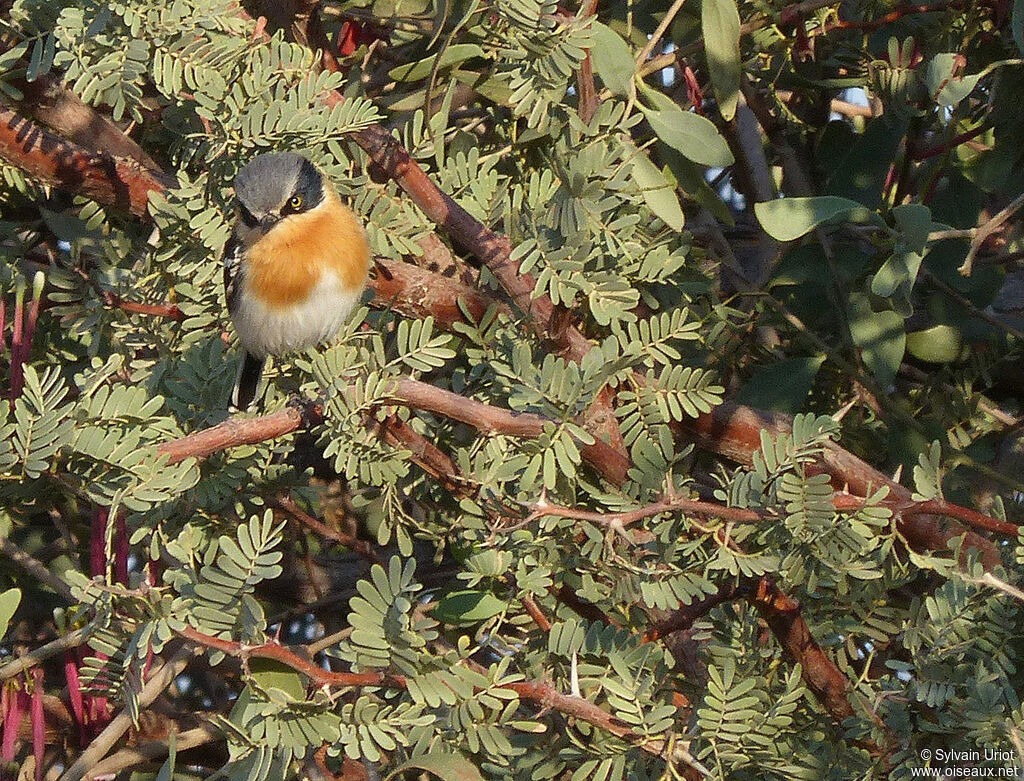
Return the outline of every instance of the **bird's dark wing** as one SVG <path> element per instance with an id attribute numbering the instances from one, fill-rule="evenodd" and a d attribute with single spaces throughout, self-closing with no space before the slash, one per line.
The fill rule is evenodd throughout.
<path id="1" fill-rule="evenodd" d="M 241 271 L 242 245 L 235 235 L 232 235 L 225 245 L 223 255 L 223 277 L 227 306 L 229 313 L 234 312 L 238 292 L 239 276 Z"/>

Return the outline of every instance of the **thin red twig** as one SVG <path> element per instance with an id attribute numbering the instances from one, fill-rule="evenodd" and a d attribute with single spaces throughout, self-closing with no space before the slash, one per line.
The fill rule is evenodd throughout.
<path id="1" fill-rule="evenodd" d="M 189 626 L 179 632 L 180 636 L 191 643 L 220 651 L 227 655 L 241 659 L 262 658 L 276 661 L 306 676 L 317 686 L 342 687 L 379 687 L 393 689 L 407 689 L 407 682 L 404 676 L 378 672 L 337 672 L 326 670 L 297 654 L 288 647 L 274 643 L 248 646 L 202 633 Z M 499 687 L 515 692 L 520 698 L 587 722 L 623 739 L 634 743 L 644 750 L 657 755 L 663 754 L 665 745 L 658 741 L 647 741 L 621 721 L 584 698 L 560 693 L 551 684 L 528 680 L 506 683 Z"/>
<path id="2" fill-rule="evenodd" d="M 302 526 L 325 538 L 335 541 L 347 547 L 371 563 L 381 563 L 380 558 L 372 547 L 366 541 L 360 540 L 355 536 L 329 526 L 311 515 L 298 506 L 290 496 L 284 495 L 271 500 L 271 504 L 275 505 Z"/>

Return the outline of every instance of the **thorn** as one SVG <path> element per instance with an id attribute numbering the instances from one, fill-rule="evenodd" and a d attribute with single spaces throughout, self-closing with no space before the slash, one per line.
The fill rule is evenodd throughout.
<path id="1" fill-rule="evenodd" d="M 835 422 L 841 422 L 843 419 L 849 412 L 858 403 L 859 399 L 854 398 L 831 416 Z"/>
<path id="2" fill-rule="evenodd" d="M 571 658 L 570 675 L 571 692 L 573 696 L 581 697 L 578 675 L 578 659 L 577 652 L 573 651 Z"/>

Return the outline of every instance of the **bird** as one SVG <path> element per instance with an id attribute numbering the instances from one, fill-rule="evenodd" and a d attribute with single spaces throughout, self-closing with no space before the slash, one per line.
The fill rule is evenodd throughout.
<path id="1" fill-rule="evenodd" d="M 263 153 L 245 164 L 236 175 L 234 186 L 238 217 L 223 252 L 223 273 L 227 309 L 244 352 L 231 398 L 230 408 L 236 411 L 251 410 L 257 398 L 262 373 L 268 357 L 288 354 L 321 344 L 336 336 L 359 301 L 368 279 L 370 249 L 361 221 L 340 199 L 327 176 L 304 156 L 293 152 Z"/>

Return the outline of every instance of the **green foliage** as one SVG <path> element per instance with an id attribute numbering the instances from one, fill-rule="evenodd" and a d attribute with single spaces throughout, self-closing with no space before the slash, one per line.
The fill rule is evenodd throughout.
<path id="1" fill-rule="evenodd" d="M 1018 196 L 1024 142 L 1019 119 L 1022 2 L 924 8 L 855 2 L 813 9 L 741 2 L 586 4 L 550 0 L 330 2 L 315 10 L 339 71 L 271 19 L 264 31 L 228 0 L 16 0 L 4 17 L 0 78 L 4 107 L 32 113 L 26 97 L 46 76 L 127 132 L 177 185 L 149 196 L 149 221 L 34 181 L 19 166 L 0 162 L 0 286 L 4 368 L 25 366 L 22 390 L 6 379 L 0 429 L 0 534 L 21 551 L 0 572 L 3 654 L 90 622 L 82 685 L 145 727 L 143 691 L 154 655 L 207 645 L 158 706 L 180 728 L 197 713 L 222 730 L 228 762 L 195 771 L 240 781 L 346 774 L 346 760 L 392 779 L 422 773 L 448 779 L 665 779 L 698 772 L 715 779 L 908 778 L 928 749 L 1017 751 L 1023 725 L 1019 593 L 1024 533 L 979 557 L 953 520 L 922 542 L 923 518 L 875 474 L 857 471 L 856 502 L 842 490 L 852 467 L 821 467 L 844 447 L 913 489 L 912 502 L 951 501 L 1019 519 L 1020 328 L 999 292 L 1023 248 L 1006 227 L 965 258 L 978 226 Z M 485 315 L 451 324 L 453 306 L 419 317 L 435 290 L 413 291 L 397 302 L 366 296 L 338 338 L 303 355 L 274 357 L 260 414 L 282 413 L 293 394 L 316 400 L 317 428 L 174 460 L 160 446 L 222 423 L 240 352 L 225 314 L 220 257 L 235 218 L 231 182 L 248 159 L 267 151 L 297 150 L 321 167 L 365 225 L 375 254 L 434 268 L 495 298 Z M 440 227 L 353 140 L 354 133 L 379 123 L 462 209 L 504 237 L 491 240 L 456 212 Z M 537 424 L 529 436 L 409 406 L 399 392 L 409 378 Z M 26 280 L 43 267 L 47 291 L 29 347 L 15 354 L 13 320 L 31 306 Z M 530 311 L 511 306 L 494 272 L 505 239 Z M 620 483 L 594 457 L 619 446 L 629 460 Z M 84 748 L 70 736 L 48 754 L 69 766 Z M 174 737 L 158 779 L 186 772 Z M 773 613 L 756 595 L 770 584 L 792 600 Z M 373 685 L 337 686 L 325 671 L 358 673 Z M 77 604 L 53 610 L 63 580 Z M 841 101 L 872 99 L 870 117 Z M 47 694 L 64 687 L 47 666 Z M 214 433 L 252 431 L 235 421 Z M 816 653 L 794 659 L 796 640 Z M 92 128 L 74 140 L 91 151 Z"/>

